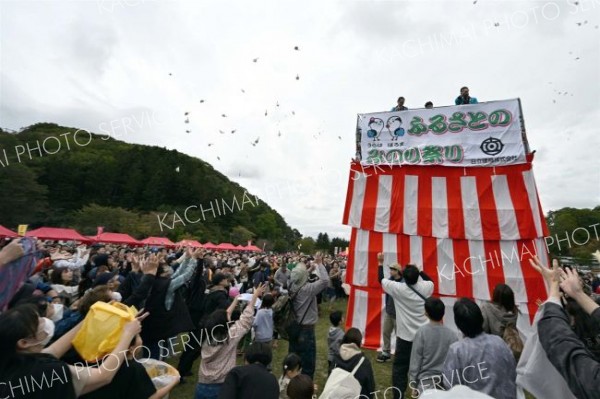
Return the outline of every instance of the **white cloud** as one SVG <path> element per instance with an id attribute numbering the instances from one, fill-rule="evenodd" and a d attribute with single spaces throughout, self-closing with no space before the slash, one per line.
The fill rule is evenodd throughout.
<path id="1" fill-rule="evenodd" d="M 562 2 L 501 1 L 463 1 L 242 2 L 128 1 L 81 1 L 3 2 L 1 17 L 0 126 L 16 129 L 42 120 L 98 131 L 112 122 L 115 126 L 131 116 L 153 115 L 160 123 L 145 124 L 120 138 L 128 142 L 162 146 L 202 158 L 230 178 L 260 196 L 304 234 L 316 236 L 319 230 L 348 237 L 350 230 L 341 224 L 350 158 L 354 156 L 355 114 L 391 108 L 399 94 L 405 96 L 409 107 L 418 108 L 430 99 L 437 105 L 449 104 L 464 83 L 480 101 L 521 97 L 531 147 L 538 150 L 535 169 L 542 204 L 545 210 L 569 206 L 596 206 L 600 200 L 599 136 L 600 42 L 600 0 L 580 0 L 578 6 Z M 185 111 L 190 111 L 190 124 L 184 124 Z M 258 145 L 249 144 L 260 137 Z"/>

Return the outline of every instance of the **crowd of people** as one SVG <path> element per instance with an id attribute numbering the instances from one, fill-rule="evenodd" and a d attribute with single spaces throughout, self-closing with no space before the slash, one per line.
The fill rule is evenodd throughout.
<path id="1" fill-rule="evenodd" d="M 345 259 L 319 253 L 313 257 L 297 253 L 270 255 L 185 248 L 132 248 L 114 245 L 75 246 L 24 238 L 5 242 L 0 252 L 0 398 L 162 398 L 178 384 L 196 381 L 195 399 L 270 398 L 311 399 L 319 392 L 322 397 L 335 398 L 335 392 L 354 392 L 357 398 L 377 398 L 373 366 L 361 348 L 364 333 L 355 328 L 344 329 L 344 314 L 330 306 L 337 298 L 344 297 Z M 542 398 L 600 398 L 600 308 L 591 295 L 600 284 L 598 277 L 580 275 L 568 268 L 545 268 L 537 259 L 531 264 L 547 280 L 550 296 L 537 313 L 535 336 L 524 337 L 517 328 L 519 313 L 511 287 L 500 283 L 494 288 L 491 301 L 479 303 L 467 298 L 457 299 L 452 308 L 454 320 L 460 334 L 441 323 L 447 309 L 443 299 L 433 296 L 434 282 L 416 265 L 383 264 L 383 255 L 379 253 L 379 277 L 385 297 L 382 326 L 383 344 L 376 361 L 383 363 L 393 359 L 391 390 L 395 398 L 404 398 L 406 392 L 414 398 L 431 394 L 447 394 L 467 390 L 475 397 L 516 398 L 519 386 Z M 117 345 L 96 364 L 85 363 L 72 344 L 91 308 L 98 302 L 119 303 L 142 310 L 122 327 Z M 179 377 L 160 387 L 153 382 L 139 358 L 160 360 L 177 359 Z M 289 347 L 282 365 L 273 364 L 273 349 L 282 343 L 277 316 L 283 314 L 287 299 L 295 324 L 285 332 Z M 314 385 L 317 359 L 326 357 L 329 376 L 323 388 Z M 316 324 L 327 313 L 330 325 L 327 337 L 316 337 Z M 327 339 L 328 351 L 317 356 L 317 340 Z M 172 342 L 179 339 L 184 349 L 175 353 Z M 236 366 L 239 355 L 243 355 L 244 365 Z M 191 370 L 199 357 L 199 369 Z"/>
<path id="2" fill-rule="evenodd" d="M 196 398 L 239 397 L 264 397 L 269 380 L 275 383 L 276 397 L 301 397 L 302 392 L 315 389 L 302 384 L 314 376 L 316 357 L 315 326 L 319 316 L 317 302 L 330 307 L 336 299 L 346 295 L 342 287 L 345 271 L 344 258 L 320 255 L 313 257 L 296 254 L 271 256 L 227 251 L 219 252 L 188 248 L 132 248 L 122 245 L 80 246 L 24 238 L 4 241 L 0 256 L 0 339 L 4 355 L 0 363 L 0 397 L 71 397 L 102 398 L 109 397 L 159 398 L 194 374 L 192 367 L 197 358 L 201 357 L 197 378 Z M 112 303 L 116 302 L 143 310 L 136 319 L 125 325 L 118 346 L 98 364 L 91 365 L 83 372 L 75 367 L 83 361 L 71 343 L 94 304 L 98 302 Z M 298 333 L 290 338 L 290 354 L 280 380 L 268 378 L 272 370 L 272 347 L 277 344 L 272 307 L 280 296 L 292 297 L 292 312 L 303 315 Z M 128 362 L 132 357 L 163 360 L 174 355 L 167 344 L 177 337 L 187 338 L 177 366 L 181 379 L 157 390 L 139 362 Z M 47 374 L 59 370 L 64 376 L 62 383 L 47 383 Z M 236 368 L 236 359 L 242 352 L 249 367 Z M 262 379 L 267 382 L 253 390 L 243 388 L 250 380 L 252 384 Z M 230 396 L 230 392 L 240 390 L 244 395 Z"/>
<path id="3" fill-rule="evenodd" d="M 395 398 L 400 398 L 409 386 L 414 398 L 432 390 L 438 391 L 460 385 L 493 398 L 509 399 L 518 397 L 518 387 L 526 389 L 540 398 L 600 398 L 600 312 L 599 299 L 591 296 L 593 288 L 600 285 L 600 278 L 588 275 L 581 276 L 569 267 L 561 268 L 555 260 L 551 269 L 547 268 L 535 257 L 530 265 L 542 274 L 549 288 L 549 298 L 540 308 L 536 317 L 536 333 L 528 338 L 526 347 L 516 325 L 519 314 L 513 290 L 506 284 L 495 285 L 491 301 L 478 304 L 470 298 L 460 298 L 453 305 L 454 320 L 461 336 L 440 323 L 445 313 L 445 305 L 441 299 L 431 296 L 434 282 L 413 264 L 402 269 L 399 265 L 383 265 L 383 255 L 379 254 L 380 279 L 386 298 L 383 333 L 384 337 L 383 349 L 377 360 L 383 362 L 390 360 L 389 337 L 395 328 L 396 342 L 392 375 Z"/>

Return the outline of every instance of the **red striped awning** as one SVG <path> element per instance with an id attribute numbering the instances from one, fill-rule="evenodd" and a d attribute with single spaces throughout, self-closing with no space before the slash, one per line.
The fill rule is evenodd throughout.
<path id="1" fill-rule="evenodd" d="M 365 230 L 442 238 L 488 240 L 513 240 L 542 237 L 549 235 L 540 204 L 530 163 L 499 167 L 452 168 L 439 166 L 367 167 L 354 163 L 351 168 L 343 220 L 344 224 Z"/>
<path id="2" fill-rule="evenodd" d="M 505 283 L 513 289 L 521 315 L 518 322 L 519 329 L 527 330 L 538 307 L 537 303 L 546 299 L 547 293 L 542 277 L 530 266 L 529 259 L 536 254 L 547 265 L 548 259 L 544 238 L 548 231 L 539 201 L 531 163 L 497 167 L 454 168 L 437 166 L 365 167 L 357 163 L 352 164 L 343 219 L 344 224 L 353 226 L 345 282 L 352 286 L 346 325 L 364 331 L 365 347 L 376 348 L 380 346 L 382 326 L 383 293 L 378 280 L 377 253 L 384 253 L 384 263 L 415 264 L 434 280 L 434 295 L 440 296 L 447 305 L 445 323 L 453 327 L 452 305 L 458 297 L 468 297 L 477 300 L 489 300 L 495 286 L 499 283 Z"/>

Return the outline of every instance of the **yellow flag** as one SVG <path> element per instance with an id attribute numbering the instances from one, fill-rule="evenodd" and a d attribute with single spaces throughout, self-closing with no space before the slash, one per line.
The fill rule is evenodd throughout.
<path id="1" fill-rule="evenodd" d="M 27 231 L 28 225 L 19 225 L 18 228 L 18 235 L 21 236 L 25 236 L 25 235 Z"/>

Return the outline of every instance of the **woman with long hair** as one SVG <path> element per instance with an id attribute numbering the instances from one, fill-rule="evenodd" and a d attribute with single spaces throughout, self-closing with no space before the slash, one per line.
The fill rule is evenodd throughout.
<path id="1" fill-rule="evenodd" d="M 79 289 L 78 284 L 75 283 L 73 271 L 67 267 L 58 267 L 54 266 L 51 270 L 50 275 L 51 288 L 58 293 L 59 296 L 66 300 L 65 306 L 69 306 L 79 298 Z"/>
<path id="2" fill-rule="evenodd" d="M 131 342 L 141 330 L 141 321 L 147 314 L 142 315 L 125 325 L 116 348 L 106 358 L 101 368 L 71 366 L 59 359 L 71 348 L 71 343 L 81 326 L 81 323 L 50 346 L 45 347 L 52 337 L 54 325 L 49 319 L 40 316 L 35 306 L 28 304 L 15 307 L 0 315 L 0 373 L 3 382 L 0 386 L 0 397 L 32 397 L 48 399 L 69 399 L 78 397 L 110 383 L 125 359 L 125 354 Z"/>
<path id="3" fill-rule="evenodd" d="M 513 290 L 507 284 L 499 283 L 494 289 L 491 302 L 485 302 L 481 305 L 481 309 L 484 320 L 483 328 L 484 332 L 496 335 L 502 337 L 505 329 L 507 325 L 512 325 L 516 326 L 518 315 L 518 309 L 515 303 L 515 298 Z"/>
<path id="4" fill-rule="evenodd" d="M 263 294 L 266 284 L 254 288 L 252 298 L 240 316 L 239 320 L 232 322 L 232 315 L 237 303 L 236 299 L 227 310 L 218 309 L 211 313 L 203 322 L 202 336 L 201 361 L 198 374 L 198 383 L 194 399 L 217 399 L 227 374 L 236 364 L 236 349 L 239 342 L 252 326 L 256 301 Z"/>
<path id="5" fill-rule="evenodd" d="M 279 380 L 278 379 L 280 391 L 279 399 L 289 399 L 287 394 L 287 390 L 290 380 L 301 373 L 302 367 L 301 362 L 301 358 L 297 354 L 293 353 L 289 353 L 286 357 L 283 362 L 283 367 L 282 374 Z"/>

